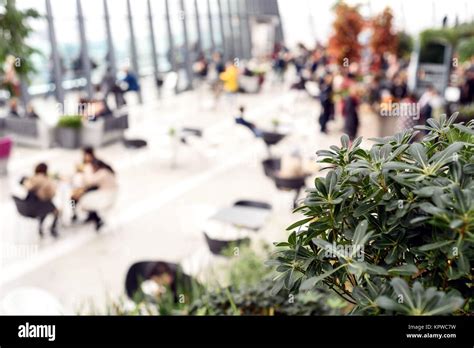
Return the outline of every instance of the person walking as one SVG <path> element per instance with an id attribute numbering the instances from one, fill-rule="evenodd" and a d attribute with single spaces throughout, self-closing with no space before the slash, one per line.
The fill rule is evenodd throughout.
<path id="1" fill-rule="evenodd" d="M 324 77 L 321 83 L 320 88 L 320 93 L 321 113 L 319 119 L 320 129 L 322 133 L 327 133 L 327 125 L 328 121 L 332 118 L 334 114 L 333 91 L 332 83 L 333 79 L 332 80 L 332 75 L 328 73 Z"/>

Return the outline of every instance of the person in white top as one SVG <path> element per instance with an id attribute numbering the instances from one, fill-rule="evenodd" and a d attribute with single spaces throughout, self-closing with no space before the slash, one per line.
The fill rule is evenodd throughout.
<path id="1" fill-rule="evenodd" d="M 82 210 L 88 212 L 88 216 L 85 222 L 94 222 L 97 232 L 104 224 L 103 219 L 99 216 L 99 212 L 109 208 L 115 200 L 117 189 L 116 177 L 112 168 L 101 160 L 94 158 L 91 163 L 92 172 L 84 172 L 83 183 L 84 181 L 84 186 L 76 190 L 73 196 L 73 199 L 78 202 L 78 207 Z"/>

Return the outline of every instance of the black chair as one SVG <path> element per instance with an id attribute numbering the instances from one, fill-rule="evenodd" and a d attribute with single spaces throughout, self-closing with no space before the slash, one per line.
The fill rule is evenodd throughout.
<path id="1" fill-rule="evenodd" d="M 183 289 L 190 290 L 195 281 L 189 276 L 180 271 L 179 265 L 162 261 L 143 261 L 132 264 L 127 272 L 125 282 L 125 289 L 128 297 L 133 300 L 138 299 L 140 294 L 139 290 L 142 282 L 150 279 L 154 276 L 157 276 L 165 273 L 169 273 L 173 280 L 170 286 L 176 302 Z"/>
<path id="2" fill-rule="evenodd" d="M 13 199 L 18 212 L 21 216 L 29 218 L 37 218 L 37 217 L 32 210 L 27 201 L 19 198 L 15 196 L 12 196 Z"/>
<path id="3" fill-rule="evenodd" d="M 268 158 L 261 162 L 266 176 L 272 178 L 275 176 L 275 172 L 279 171 L 281 167 L 281 159 L 279 158 Z"/>
<path id="4" fill-rule="evenodd" d="M 123 143 L 126 148 L 135 149 L 137 149 L 142 148 L 147 146 L 147 141 L 146 141 L 142 139 L 123 139 Z"/>
<path id="5" fill-rule="evenodd" d="M 260 137 L 265 142 L 268 152 L 271 158 L 271 153 L 270 146 L 276 145 L 278 143 L 287 135 L 285 134 L 275 132 L 265 131 L 258 128 L 252 123 L 244 120 L 242 119 L 236 119 L 236 123 L 241 125 L 247 128 L 252 131 L 252 132 L 256 137 Z"/>
<path id="6" fill-rule="evenodd" d="M 269 203 L 256 201 L 250 200 L 238 200 L 240 201 L 236 201 L 233 205 L 236 206 L 251 207 L 263 209 L 267 210 L 271 210 L 273 208 L 272 207 Z"/>
<path id="7" fill-rule="evenodd" d="M 50 213 L 49 209 L 43 209 L 44 207 L 40 204 L 33 204 L 28 200 L 19 198 L 15 196 L 12 196 L 14 202 L 17 210 L 20 215 L 26 218 L 38 219 L 39 223 L 39 231 L 41 231 L 43 223 L 46 218 L 46 216 Z M 50 207 L 45 207 L 48 208 Z"/>
<path id="8" fill-rule="evenodd" d="M 271 146 L 275 145 L 285 138 L 286 134 L 279 133 L 275 132 L 262 131 L 262 138 L 265 143 L 266 144 L 269 156 L 271 157 Z"/>
<path id="9" fill-rule="evenodd" d="M 182 129 L 182 133 L 187 133 L 191 135 L 193 135 L 197 137 L 202 137 L 203 132 L 202 131 L 201 129 L 187 127 L 183 127 Z"/>
<path id="10" fill-rule="evenodd" d="M 249 238 L 245 238 L 234 240 L 217 240 L 210 238 L 204 231 L 204 235 L 209 248 L 212 254 L 217 255 L 221 255 L 222 257 L 222 252 L 229 248 L 229 247 L 234 246 L 238 247 L 241 246 L 248 245 L 250 244 L 250 240 Z"/>
<path id="11" fill-rule="evenodd" d="M 277 176 L 273 177 L 276 187 L 281 190 L 295 190 L 295 196 L 293 202 L 293 206 L 295 207 L 297 206 L 297 202 L 301 191 L 305 186 L 305 180 L 307 176 L 305 176 L 307 175 L 293 178 L 282 178 Z"/>
<path id="12" fill-rule="evenodd" d="M 185 127 L 181 129 L 180 136 L 180 141 L 184 144 L 188 144 L 187 139 L 192 136 L 200 138 L 203 136 L 203 133 L 201 129 L 192 128 L 186 127 Z"/>

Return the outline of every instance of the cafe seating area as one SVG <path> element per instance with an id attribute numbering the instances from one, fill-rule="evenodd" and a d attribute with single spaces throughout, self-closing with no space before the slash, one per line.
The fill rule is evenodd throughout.
<path id="1" fill-rule="evenodd" d="M 163 262 L 180 266 L 185 274 L 204 285 L 220 273 L 245 246 L 258 250 L 262 243 L 270 244 L 284 236 L 285 230 L 296 218 L 292 213 L 295 197 L 317 174 L 318 166 L 302 177 L 292 180 L 277 177 L 288 155 L 297 151 L 306 162 L 315 163 L 315 151 L 339 142 L 340 130 L 336 127 L 331 135 L 320 134 L 311 115 L 318 103 L 295 93 L 268 88 L 257 97 L 251 94 L 239 94 L 237 102 L 246 106 L 248 119 L 268 131 L 263 139 L 234 122 L 235 108 L 224 104 L 217 109 L 205 107 L 202 93 L 195 91 L 170 97 L 164 102 L 128 106 L 127 128 L 122 131 L 124 141 L 102 143 L 98 137 L 90 139 L 98 157 L 110 164 L 116 173 L 118 185 L 117 194 L 99 208 L 105 224 L 98 234 L 91 224 L 73 223 L 70 196 L 77 164 L 81 161 L 81 150 L 56 147 L 41 149 L 17 143 L 13 137 L 8 163 L 8 176 L 1 177 L 2 239 L 5 246 L 32 245 L 35 250 L 32 255 L 13 255 L 5 261 L 0 281 L 5 294 L 25 284 L 42 289 L 56 297 L 67 313 L 73 313 L 82 299 L 87 298 L 103 304 L 105 292 L 118 296 L 127 292 L 125 284 L 133 264 L 145 262 Z M 40 219 L 18 208 L 12 196 L 24 199 L 25 193 L 18 184 L 22 177 L 31 175 L 34 167 L 40 160 L 48 163 L 50 172 L 57 182 L 55 205 L 59 208 L 58 239 L 47 234 L 42 238 L 38 238 L 37 227 Z M 190 115 L 188 105 L 204 105 Z M 53 220 L 49 217 L 44 220 L 45 233 Z M 273 122 L 276 117 L 282 126 L 276 129 Z M 90 128 L 103 126 L 92 122 Z M 135 142 L 141 146 L 126 146 Z M 80 221 L 87 216 L 83 212 Z M 71 275 L 71 267 L 77 270 Z"/>

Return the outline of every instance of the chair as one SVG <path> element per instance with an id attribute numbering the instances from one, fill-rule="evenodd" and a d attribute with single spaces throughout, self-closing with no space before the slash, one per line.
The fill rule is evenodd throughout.
<path id="1" fill-rule="evenodd" d="M 271 151 L 270 146 L 276 145 L 278 143 L 283 139 L 285 138 L 286 134 L 279 133 L 275 132 L 262 131 L 262 138 L 265 143 L 266 144 L 269 155 L 271 158 Z"/>
<path id="2" fill-rule="evenodd" d="M 12 142 L 11 138 L 7 137 L 0 139 L 0 175 L 5 175 L 7 174 L 7 170 L 8 162 L 11 152 L 13 142 Z"/>
<path id="3" fill-rule="evenodd" d="M 199 138 L 201 138 L 203 133 L 201 129 L 191 128 L 187 127 L 183 127 L 185 128 L 182 128 L 179 135 L 180 135 L 180 141 L 184 144 L 188 144 L 188 138 L 192 136 Z"/>
<path id="4" fill-rule="evenodd" d="M 221 255 L 222 257 L 222 252 L 232 246 L 241 246 L 250 244 L 250 240 L 249 238 L 245 238 L 233 240 L 219 240 L 213 239 L 208 236 L 206 232 L 204 232 L 204 235 L 209 248 L 212 254 L 217 255 Z"/>
<path id="5" fill-rule="evenodd" d="M 11 198 L 13 198 L 16 208 L 19 214 L 24 217 L 29 218 L 38 219 L 39 223 L 39 230 L 41 231 L 43 223 L 45 219 L 49 212 L 45 212 L 40 209 L 36 206 L 31 205 L 29 201 L 14 196 Z"/>
<path id="6" fill-rule="evenodd" d="M 170 287 L 172 290 L 176 300 L 181 293 L 181 290 L 189 290 L 195 281 L 188 275 L 180 271 L 180 266 L 177 264 L 161 261 L 143 261 L 132 264 L 127 272 L 125 282 L 125 289 L 128 297 L 133 300 L 137 298 L 136 296 L 141 286 L 141 283 L 152 278 L 154 276 L 160 275 L 168 272 L 172 277 L 173 281 Z"/>
<path id="7" fill-rule="evenodd" d="M 275 176 L 275 172 L 279 171 L 281 167 L 281 159 L 279 158 L 269 158 L 261 162 L 266 176 L 272 178 Z"/>
<path id="8" fill-rule="evenodd" d="M 275 182 L 276 187 L 281 190 L 295 190 L 295 196 L 293 202 L 293 206 L 296 207 L 297 205 L 297 201 L 299 197 L 301 191 L 305 186 L 305 180 L 307 176 L 307 175 L 291 178 L 283 178 L 276 176 L 273 178 Z"/>
<path id="9" fill-rule="evenodd" d="M 259 138 L 262 138 L 267 148 L 268 153 L 271 158 L 271 153 L 270 146 L 276 145 L 278 143 L 284 138 L 285 138 L 286 134 L 274 132 L 266 131 L 257 128 L 254 124 L 249 122 L 242 119 L 239 119 L 235 122 L 251 130 L 254 135 Z"/>
<path id="10" fill-rule="evenodd" d="M 273 208 L 272 207 L 269 203 L 256 201 L 248 200 L 240 200 L 238 201 L 237 201 L 232 205 L 237 206 L 251 207 L 258 208 L 267 210 L 271 210 Z"/>

